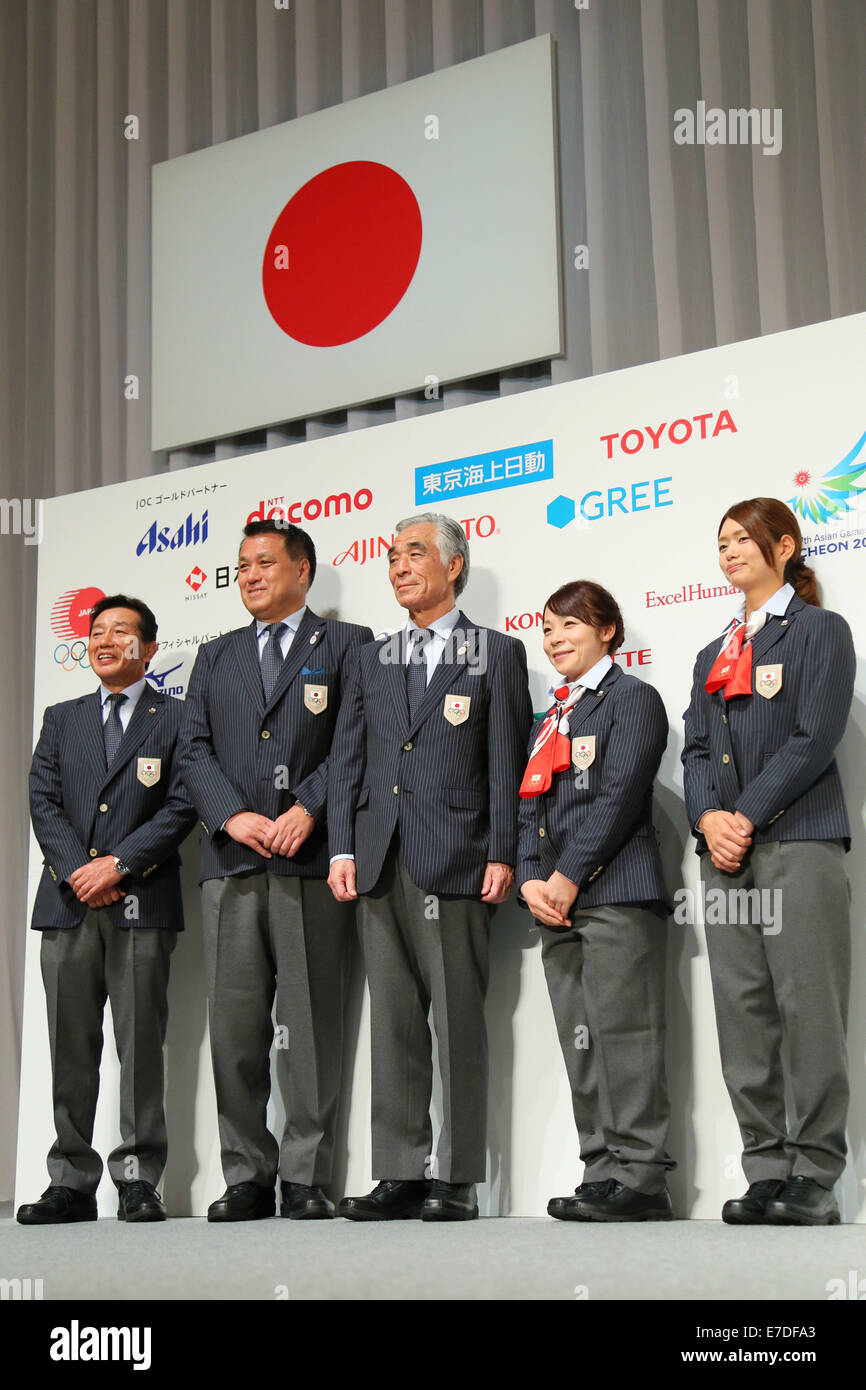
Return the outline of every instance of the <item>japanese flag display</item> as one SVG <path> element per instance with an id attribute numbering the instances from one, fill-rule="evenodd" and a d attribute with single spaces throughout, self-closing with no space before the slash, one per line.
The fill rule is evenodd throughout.
<path id="1" fill-rule="evenodd" d="M 544 36 L 308 116 L 157 165 L 153 171 L 153 449 L 165 449 L 422 388 L 435 396 L 440 383 L 557 355 L 561 349 L 560 296 L 552 38 Z"/>

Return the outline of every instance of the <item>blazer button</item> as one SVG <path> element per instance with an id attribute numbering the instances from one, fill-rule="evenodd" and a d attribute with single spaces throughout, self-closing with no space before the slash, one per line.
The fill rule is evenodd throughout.
<path id="1" fill-rule="evenodd" d="M 261 733 L 261 739 L 266 740 L 270 738 L 270 732 L 267 730 L 263 730 Z"/>
<path id="2" fill-rule="evenodd" d="M 101 803 L 98 808 L 101 813 L 106 813 L 109 809 L 108 803 Z"/>
<path id="3" fill-rule="evenodd" d="M 539 836 L 543 838 L 545 836 L 546 832 L 544 827 L 540 827 L 539 830 Z"/>
<path id="4" fill-rule="evenodd" d="M 413 747 L 411 740 L 403 745 L 403 751 L 411 751 Z"/>
<path id="5" fill-rule="evenodd" d="M 398 794 L 399 788 L 396 784 L 393 788 L 393 792 L 394 794 Z"/>
<path id="6" fill-rule="evenodd" d="M 723 754 L 722 759 L 723 764 L 727 765 L 730 761 L 730 758 L 728 754 Z"/>
<path id="7" fill-rule="evenodd" d="M 89 853 L 90 857 L 95 858 L 98 854 L 97 848 L 90 848 Z"/>

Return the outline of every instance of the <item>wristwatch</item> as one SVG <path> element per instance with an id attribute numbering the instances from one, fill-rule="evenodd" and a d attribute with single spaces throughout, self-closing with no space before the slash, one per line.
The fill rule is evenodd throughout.
<path id="1" fill-rule="evenodd" d="M 114 855 L 113 860 L 115 871 L 122 876 L 126 876 L 131 875 L 132 871 L 127 867 L 119 857 L 115 856 Z"/>

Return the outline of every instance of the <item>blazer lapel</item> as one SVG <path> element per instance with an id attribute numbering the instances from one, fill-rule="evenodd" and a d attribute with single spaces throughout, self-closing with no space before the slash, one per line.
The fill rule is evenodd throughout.
<path id="1" fill-rule="evenodd" d="M 575 734 L 603 702 L 610 688 L 621 676 L 621 670 L 614 665 L 605 675 L 602 681 L 594 691 L 587 689 L 577 703 L 569 713 L 569 728 L 571 735 Z"/>
<path id="2" fill-rule="evenodd" d="M 423 698 L 410 725 L 410 734 L 434 712 L 443 700 L 459 673 L 466 667 L 469 644 L 476 629 L 461 611 L 457 622 L 432 673 Z"/>
<path id="3" fill-rule="evenodd" d="M 105 746 L 100 696 L 98 691 L 81 699 L 76 706 L 76 719 L 80 742 L 92 767 L 96 783 L 101 786 L 106 778 Z"/>
<path id="4" fill-rule="evenodd" d="M 148 685 L 140 696 L 111 765 L 107 771 L 103 770 L 101 782 L 105 786 L 118 775 L 128 763 L 156 726 L 162 715 L 167 697 L 155 692 Z"/>
<path id="5" fill-rule="evenodd" d="M 255 618 L 246 628 L 238 630 L 235 635 L 235 654 L 241 675 L 253 701 L 260 710 L 264 709 L 264 692 L 261 677 L 261 668 L 259 658 Z"/>
<path id="6" fill-rule="evenodd" d="M 752 640 L 752 670 L 762 662 L 763 658 L 771 649 L 784 640 L 794 623 L 799 612 L 804 606 L 803 602 L 796 594 L 782 617 L 771 615 Z M 774 652 L 774 660 L 778 654 Z"/>
<path id="7" fill-rule="evenodd" d="M 326 623 L 308 608 L 303 617 L 280 670 L 274 690 L 264 706 L 267 714 L 282 697 L 303 666 L 307 663 L 307 659 L 311 652 L 316 653 L 325 640 Z"/>
<path id="8" fill-rule="evenodd" d="M 407 634 L 404 628 L 390 635 L 379 647 L 378 651 L 381 670 L 381 677 L 389 696 L 403 736 L 408 733 L 409 723 L 409 713 L 406 675 Z"/>

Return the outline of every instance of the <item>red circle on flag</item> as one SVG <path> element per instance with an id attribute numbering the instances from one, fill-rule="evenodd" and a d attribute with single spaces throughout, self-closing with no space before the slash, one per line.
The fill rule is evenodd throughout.
<path id="1" fill-rule="evenodd" d="M 268 309 L 278 326 L 291 338 L 311 346 L 336 346 L 362 337 L 384 320 L 402 299 L 414 275 L 421 251 L 422 225 L 419 205 L 409 184 L 390 167 L 371 161 L 350 161 L 327 168 L 303 185 L 282 209 L 268 238 L 262 269 L 263 290 Z"/>

